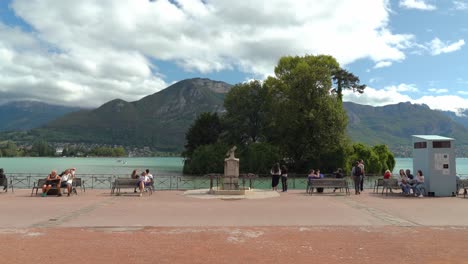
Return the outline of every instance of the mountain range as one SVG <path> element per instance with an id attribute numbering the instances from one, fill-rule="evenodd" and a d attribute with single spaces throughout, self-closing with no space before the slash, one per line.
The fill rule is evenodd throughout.
<path id="1" fill-rule="evenodd" d="M 68 113 L 79 110 L 81 108 L 46 104 L 41 102 L 31 101 L 21 101 L 19 102 L 11 102 L 0 105 L 0 131 L 23 131 L 42 126 L 47 123 Z"/>
<path id="2" fill-rule="evenodd" d="M 34 118 L 41 111 L 30 111 L 30 117 L 21 110 L 16 113 L 10 105 L 9 112 L 0 108 L 0 117 L 11 115 L 11 120 L 3 119 L 1 129 L 6 127 L 13 128 L 24 119 L 28 126 L 22 126 L 21 130 L 37 127 L 27 132 L 23 132 L 22 138 L 30 139 L 33 135 L 42 137 L 51 142 L 69 142 L 96 143 L 112 145 L 147 146 L 160 151 L 182 151 L 184 143 L 186 131 L 200 112 L 224 112 L 223 104 L 224 96 L 233 85 L 222 82 L 197 78 L 180 81 L 163 90 L 133 102 L 129 102 L 118 99 L 108 102 L 93 110 L 80 110 L 69 108 L 57 109 L 46 118 Z M 404 156 L 406 151 L 411 148 L 411 135 L 418 134 L 435 134 L 456 138 L 457 148 L 461 150 L 464 156 L 468 155 L 468 117 L 455 115 L 455 113 L 432 110 L 427 105 L 417 105 L 409 103 L 402 103 L 380 107 L 375 107 L 345 102 L 344 107 L 349 115 L 348 134 L 353 140 L 371 145 L 378 144 L 387 144 L 398 156 Z M 16 115 L 25 117 L 15 119 Z M 0 138 L 6 139 L 5 133 Z M 14 136 L 18 141 L 18 135 Z"/>

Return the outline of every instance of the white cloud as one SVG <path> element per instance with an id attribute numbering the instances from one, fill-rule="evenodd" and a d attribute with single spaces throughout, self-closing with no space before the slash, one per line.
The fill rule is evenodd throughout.
<path id="1" fill-rule="evenodd" d="M 467 95 L 468 95 L 468 91 L 458 91 L 458 94 Z"/>
<path id="2" fill-rule="evenodd" d="M 399 4 L 401 8 L 402 7 L 410 9 L 415 9 L 431 11 L 436 9 L 436 6 L 434 5 L 428 4 L 426 1 L 422 0 L 400 0 Z"/>
<path id="3" fill-rule="evenodd" d="M 393 63 L 390 61 L 381 61 L 377 63 L 376 63 L 374 67 L 374 69 L 382 68 L 391 66 Z"/>
<path id="4" fill-rule="evenodd" d="M 427 90 L 433 93 L 439 94 L 444 93 L 446 93 L 450 90 L 446 89 L 441 89 L 431 88 Z"/>
<path id="5" fill-rule="evenodd" d="M 461 47 L 465 45 L 465 41 L 462 39 L 450 44 L 451 43 L 444 43 L 438 38 L 434 38 L 429 44 L 431 54 L 434 55 L 439 55 L 443 53 L 448 53 L 456 51 L 460 49 L 461 49 Z"/>
<path id="6" fill-rule="evenodd" d="M 401 93 L 396 87 L 406 87 L 406 84 L 402 84 L 397 86 L 387 87 L 383 89 L 379 89 L 368 87 L 365 89 L 363 94 L 354 93 L 347 90 L 343 92 L 343 100 L 365 105 L 378 106 L 382 106 L 390 104 L 395 104 L 403 102 L 410 102 L 414 104 L 427 104 L 431 109 L 458 112 L 459 109 L 466 109 L 468 105 L 468 98 L 464 98 L 459 96 L 453 95 L 425 96 L 415 99 L 414 99 L 407 95 Z M 464 92 L 460 90 L 459 94 L 464 94 Z"/>
<path id="7" fill-rule="evenodd" d="M 415 84 L 408 84 L 402 83 L 402 84 L 385 87 L 384 90 L 388 91 L 401 92 L 417 92 L 419 91 Z"/>
<path id="8" fill-rule="evenodd" d="M 382 106 L 390 104 L 398 104 L 396 103 L 411 101 L 411 97 L 402 94 L 395 89 L 377 89 L 370 87 L 366 87 L 363 94 L 354 93 L 347 90 L 343 92 L 343 101 L 349 101 L 354 102 L 359 104 L 377 106 Z"/>
<path id="9" fill-rule="evenodd" d="M 463 109 L 467 108 L 468 104 L 468 99 L 453 95 L 445 95 L 441 96 L 424 96 L 415 100 L 412 100 L 413 103 L 421 104 L 425 104 L 427 105 L 432 109 L 442 110 L 447 111 L 458 112 L 459 109 Z"/>
<path id="10" fill-rule="evenodd" d="M 54 102 L 64 100 L 70 104 L 97 105 L 115 97 L 130 100 L 158 91 L 167 85 L 157 65 L 158 60 L 174 63 L 185 70 L 206 73 L 230 69 L 239 70 L 260 78 L 272 73 L 278 59 L 285 55 L 331 54 L 345 65 L 360 59 L 369 58 L 381 66 L 405 59 L 404 50 L 409 48 L 413 35 L 392 33 L 389 28 L 389 0 L 364 0 L 360 1 L 338 0 L 329 3 L 319 0 L 298 1 L 280 0 L 235 1 L 224 0 L 154 1 L 142 0 L 102 1 L 86 0 L 78 1 L 44 0 L 40 1 L 14 0 L 11 5 L 15 13 L 35 29 L 34 34 L 0 25 L 0 57 L 2 66 L 0 82 L 0 97 L 24 97 L 41 100 L 51 97 Z M 46 86 L 50 90 L 47 96 L 42 91 Z M 352 24 L 349 18 L 349 13 L 353 13 Z M 29 48 L 20 48 L 25 44 Z"/>
<path id="11" fill-rule="evenodd" d="M 465 1 L 453 1 L 454 8 L 457 10 L 467 10 L 468 8 L 468 3 Z"/>

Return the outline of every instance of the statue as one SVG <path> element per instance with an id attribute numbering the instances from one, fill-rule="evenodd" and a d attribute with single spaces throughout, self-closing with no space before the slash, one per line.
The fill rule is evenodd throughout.
<path id="1" fill-rule="evenodd" d="M 237 148 L 236 146 L 233 146 L 226 154 L 227 157 L 228 155 L 229 159 L 235 159 L 235 155 L 234 157 L 235 151 Z"/>

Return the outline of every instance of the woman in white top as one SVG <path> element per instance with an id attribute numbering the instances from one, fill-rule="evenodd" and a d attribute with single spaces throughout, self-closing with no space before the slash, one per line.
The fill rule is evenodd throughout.
<path id="1" fill-rule="evenodd" d="M 139 180 L 138 185 L 140 190 L 140 194 L 138 195 L 142 196 L 142 194 L 145 188 L 145 186 L 149 186 L 151 184 L 151 180 L 150 179 L 147 175 L 145 171 L 143 172 L 142 173 L 140 177 L 139 175 Z"/>
<path id="2" fill-rule="evenodd" d="M 417 173 L 416 180 L 415 178 L 416 183 L 413 188 L 413 192 L 415 193 L 415 196 L 423 197 L 422 191 L 421 189 L 425 186 L 424 182 L 424 178 L 423 174 L 421 170 L 418 170 Z"/>

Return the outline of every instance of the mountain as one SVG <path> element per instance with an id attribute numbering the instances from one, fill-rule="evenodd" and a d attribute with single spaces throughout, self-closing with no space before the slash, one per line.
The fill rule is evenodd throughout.
<path id="1" fill-rule="evenodd" d="M 31 101 L 17 101 L 0 105 L 0 131 L 22 131 L 27 130 L 41 126 L 59 117 L 71 112 L 81 109 L 77 107 L 70 107 L 46 104 L 46 103 Z"/>
<path id="2" fill-rule="evenodd" d="M 450 118 L 440 111 L 432 110 L 426 105 L 420 105 L 408 103 L 402 103 L 380 107 L 375 107 L 357 104 L 345 101 L 344 106 L 346 110 L 349 118 L 348 128 L 348 134 L 354 141 L 363 142 L 370 145 L 381 144 L 386 144 L 395 152 L 399 153 L 403 156 L 411 146 L 412 135 L 417 135 L 432 134 L 455 138 L 458 151 L 465 156 L 468 155 L 468 129 Z"/>
<path id="3" fill-rule="evenodd" d="M 150 146 L 162 151 L 179 151 L 183 149 L 185 138 L 185 132 L 200 112 L 215 111 L 220 113 L 224 110 L 223 106 L 224 96 L 232 85 L 223 82 L 213 81 L 206 79 L 195 78 L 178 82 L 161 91 L 134 102 L 128 102 L 118 99 L 108 102 L 96 109 L 80 111 L 68 114 L 49 123 L 39 130 L 49 141 L 94 143 L 142 146 Z"/>
<path id="4" fill-rule="evenodd" d="M 456 122 L 461 124 L 467 128 L 468 128 L 468 109 L 460 109 L 457 113 L 449 111 L 441 111 L 443 114 L 449 117 Z"/>
<path id="5" fill-rule="evenodd" d="M 233 87 L 227 83 L 198 78 L 180 81 L 163 90 L 133 102 L 116 99 L 106 103 L 94 110 L 83 110 L 69 113 L 50 122 L 38 129 L 19 133 L 0 133 L 0 139 L 12 139 L 18 141 L 28 142 L 40 136 L 50 142 L 70 142 L 108 144 L 108 145 L 147 146 L 160 151 L 181 151 L 185 142 L 185 133 L 200 112 L 224 112 L 223 103 L 225 94 Z M 380 107 L 375 107 L 346 102 L 344 106 L 349 118 L 347 132 L 353 141 L 361 142 L 369 145 L 386 144 L 398 156 L 408 155 L 411 150 L 411 136 L 417 134 L 435 134 L 455 138 L 458 152 L 460 156 L 468 156 L 468 129 L 443 112 L 432 110 L 427 105 L 416 105 L 409 103 L 402 103 Z"/>

